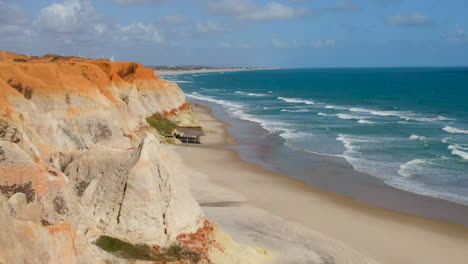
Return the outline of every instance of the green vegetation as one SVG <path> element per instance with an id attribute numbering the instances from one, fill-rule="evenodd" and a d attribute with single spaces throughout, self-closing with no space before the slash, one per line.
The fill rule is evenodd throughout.
<path id="1" fill-rule="evenodd" d="M 118 257 L 127 259 L 163 262 L 172 262 L 180 260 L 187 260 L 191 263 L 195 264 L 199 262 L 201 258 L 199 253 L 185 249 L 180 245 L 174 244 L 167 248 L 158 249 L 160 248 L 152 249 L 149 245 L 143 244 L 138 244 L 134 245 L 130 243 L 108 236 L 101 236 L 95 241 L 95 245 L 104 250 Z"/>
<path id="2" fill-rule="evenodd" d="M 187 250 L 178 244 L 174 244 L 172 245 L 166 249 L 164 251 L 166 255 L 174 258 L 177 260 L 189 260 L 191 264 L 192 263 L 198 263 L 201 259 L 201 257 L 199 253 L 194 251 Z"/>
<path id="3" fill-rule="evenodd" d="M 156 261 L 151 254 L 151 248 L 147 245 L 143 244 L 135 245 L 129 243 L 118 239 L 107 236 L 100 236 L 95 242 L 96 245 L 102 249 L 118 257 L 129 259 L 136 259 L 141 260 Z"/>
<path id="4" fill-rule="evenodd" d="M 16 58 L 12 60 L 15 62 L 27 62 L 27 60 L 22 58 Z"/>
<path id="5" fill-rule="evenodd" d="M 164 117 L 157 114 L 147 118 L 146 120 L 150 126 L 151 126 L 157 130 L 161 135 L 166 136 L 171 135 L 173 130 L 176 128 L 176 124 L 168 119 Z"/>
<path id="6" fill-rule="evenodd" d="M 59 56 L 55 56 L 50 60 L 53 62 L 59 59 Z"/>

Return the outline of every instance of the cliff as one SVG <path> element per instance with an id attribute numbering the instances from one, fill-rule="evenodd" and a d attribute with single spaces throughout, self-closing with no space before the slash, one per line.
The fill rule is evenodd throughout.
<path id="1" fill-rule="evenodd" d="M 191 195 L 185 166 L 171 149 L 160 143 L 157 131 L 149 127 L 145 119 L 156 113 L 168 115 L 171 119 L 186 123 L 193 122 L 182 91 L 177 85 L 156 77 L 153 71 L 137 63 L 97 60 L 49 55 L 39 58 L 4 52 L 0 53 L 0 263 L 120 263 L 153 261 L 180 263 L 256 263 L 265 258 L 254 249 L 236 244 L 214 224 L 206 220 L 198 204 Z M 112 248 L 101 245 L 99 238 L 112 238 Z M 129 245 L 139 245 L 137 254 L 123 250 Z M 115 244 L 126 243 L 116 252 Z"/>

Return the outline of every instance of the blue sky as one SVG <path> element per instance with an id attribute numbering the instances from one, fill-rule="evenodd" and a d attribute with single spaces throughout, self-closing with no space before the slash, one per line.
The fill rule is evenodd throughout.
<path id="1" fill-rule="evenodd" d="M 32 55 L 54 54 L 113 59 L 119 61 L 137 61 L 147 65 L 169 65 L 192 64 L 218 66 L 312 67 L 381 67 L 404 66 L 468 66 L 468 0 L 346 0 L 342 1 L 308 0 L 91 0 L 0 0 L 0 50 L 4 50 Z"/>

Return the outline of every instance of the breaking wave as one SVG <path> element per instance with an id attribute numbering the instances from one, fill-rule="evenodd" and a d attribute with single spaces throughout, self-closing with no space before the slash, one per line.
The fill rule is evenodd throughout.
<path id="1" fill-rule="evenodd" d="M 281 112 L 295 112 L 299 113 L 310 112 L 312 111 L 309 109 L 302 109 L 294 110 L 286 109 L 282 109 Z"/>
<path id="2" fill-rule="evenodd" d="M 250 96 L 254 96 L 259 97 L 265 96 L 269 96 L 266 94 L 250 93 L 245 92 L 241 91 L 237 91 L 233 93 L 238 94 Z"/>
<path id="3" fill-rule="evenodd" d="M 277 97 L 278 100 L 282 100 L 289 103 L 301 103 L 310 105 L 315 104 L 315 102 L 310 100 L 308 100 L 297 98 L 289 98 L 281 97 Z"/>
<path id="4" fill-rule="evenodd" d="M 468 134 L 468 130 L 460 129 L 449 126 L 447 126 L 443 128 L 443 130 L 449 133 L 458 134 Z"/>

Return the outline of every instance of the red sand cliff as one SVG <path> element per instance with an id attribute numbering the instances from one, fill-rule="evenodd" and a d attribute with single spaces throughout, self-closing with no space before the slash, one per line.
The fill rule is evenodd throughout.
<path id="1" fill-rule="evenodd" d="M 236 244 L 230 237 L 206 220 L 200 207 L 191 194 L 188 176 L 191 172 L 184 165 L 170 147 L 160 144 L 155 130 L 148 127 L 146 118 L 156 113 L 170 116 L 183 124 L 194 124 L 183 92 L 176 84 L 164 80 L 155 75 L 153 70 L 133 62 L 117 62 L 51 55 L 32 57 L 0 51 L 0 263 L 23 263 L 30 262 L 47 264 L 128 263 L 125 259 L 115 257 L 96 247 L 93 243 L 99 236 L 105 235 L 136 243 L 165 247 L 177 242 L 201 254 L 202 263 L 254 263 L 241 260 L 237 257 L 263 259 L 255 250 Z"/>
<path id="2" fill-rule="evenodd" d="M 34 95 L 47 93 L 51 94 L 56 93 L 56 94 L 77 93 L 91 97 L 101 94 L 114 103 L 117 99 L 109 89 L 113 87 L 124 89 L 133 84 L 140 90 L 148 89 L 153 90 L 158 90 L 164 93 L 170 94 L 172 92 L 165 86 L 172 84 L 155 75 L 153 70 L 145 67 L 138 63 L 130 62 L 112 62 L 104 59 L 96 60 L 77 57 L 65 57 L 52 55 L 48 55 L 41 57 L 30 57 L 23 55 L 0 51 L 0 110 L 7 112 L 13 110 L 8 102 L 7 96 L 23 96 L 27 99 L 31 99 Z M 166 110 L 169 112 L 174 109 Z"/>

